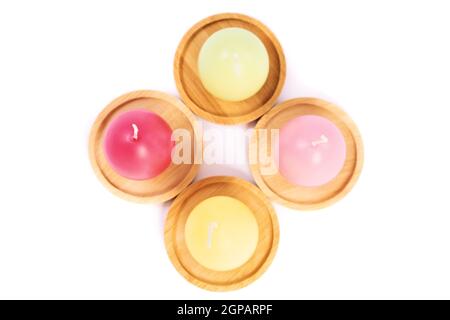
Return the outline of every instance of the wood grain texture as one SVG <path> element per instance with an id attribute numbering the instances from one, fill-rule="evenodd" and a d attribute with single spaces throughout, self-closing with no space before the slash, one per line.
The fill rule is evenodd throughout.
<path id="1" fill-rule="evenodd" d="M 281 46 L 273 33 L 262 23 L 250 17 L 240 14 L 226 13 L 209 17 L 199 22 L 190 29 L 182 39 L 176 52 L 174 63 L 174 75 L 177 87 L 182 99 L 193 112 L 207 120 L 221 124 L 234 124 L 250 122 L 260 117 L 272 107 L 281 92 L 286 76 L 286 66 L 284 54 Z M 214 32 L 227 27 L 238 27 L 246 29 L 258 36 L 266 47 L 269 57 L 269 75 L 263 87 L 254 96 L 242 101 L 226 101 L 216 98 L 207 91 L 202 84 L 198 74 L 197 63 L 199 52 L 204 43 Z"/>
<path id="2" fill-rule="evenodd" d="M 298 116 L 305 115 L 317 115 L 329 119 L 340 129 L 345 139 L 347 154 L 343 169 L 335 178 L 326 184 L 316 187 L 305 187 L 292 184 L 279 173 L 268 175 L 262 175 L 262 165 L 255 156 L 259 152 L 261 136 L 255 131 L 252 135 L 249 147 L 249 157 L 256 159 L 255 163 L 250 164 L 251 171 L 257 184 L 266 195 L 271 199 L 285 205 L 296 209 L 307 210 L 319 209 L 328 206 L 342 198 L 350 191 L 355 184 L 361 172 L 363 165 L 363 143 L 358 129 L 350 117 L 342 110 L 333 104 L 319 99 L 311 98 L 299 98 L 286 101 L 277 106 L 259 120 L 255 129 L 280 129 L 288 121 Z M 269 146 L 272 145 L 270 134 L 268 132 L 265 137 L 269 142 L 268 153 L 272 153 Z"/>
<path id="3" fill-rule="evenodd" d="M 91 163 L 96 174 L 102 183 L 115 194 L 125 199 L 140 202 L 162 202 L 173 198 L 192 182 L 198 170 L 198 164 L 184 164 L 176 165 L 171 163 L 169 167 L 156 177 L 146 180 L 131 180 L 117 174 L 109 164 L 104 154 L 103 145 L 105 130 L 110 122 L 119 114 L 132 109 L 146 109 L 159 115 L 168 123 L 172 130 L 183 128 L 189 131 L 193 140 L 191 153 L 193 158 L 197 149 L 201 144 L 201 138 L 197 130 L 195 117 L 187 107 L 176 98 L 162 92 L 145 90 L 132 92 L 124 95 L 111 102 L 99 115 L 92 126 L 89 143 L 89 151 Z"/>
<path id="4" fill-rule="evenodd" d="M 240 178 L 220 176 L 216 176 L 199 181 L 188 188 L 176 198 L 169 210 L 165 226 L 165 242 L 168 255 L 176 269 L 181 274 L 190 282 L 204 289 L 215 291 L 222 291 L 235 290 L 246 286 L 261 276 L 271 263 L 277 250 L 279 239 L 279 225 L 274 209 L 266 197 L 256 186 Z M 216 271 L 208 269 L 194 260 L 187 247 L 184 235 L 187 218 L 194 207 L 202 201 L 213 196 L 228 196 L 238 199 L 247 205 L 255 215 L 259 228 L 259 240 L 254 255 L 241 267 L 228 271 Z"/>

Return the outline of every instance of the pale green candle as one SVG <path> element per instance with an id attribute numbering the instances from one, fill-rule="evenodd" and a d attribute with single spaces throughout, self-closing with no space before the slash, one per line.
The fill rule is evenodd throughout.
<path id="1" fill-rule="evenodd" d="M 252 96 L 259 91 L 266 81 L 269 73 L 269 57 L 266 48 L 260 39 L 253 33 L 245 29 L 232 27 L 234 28 L 226 28 L 216 32 L 209 37 L 201 48 L 198 59 L 198 69 L 200 77 L 202 83 L 209 93 L 220 99 L 228 101 L 242 101 Z"/>

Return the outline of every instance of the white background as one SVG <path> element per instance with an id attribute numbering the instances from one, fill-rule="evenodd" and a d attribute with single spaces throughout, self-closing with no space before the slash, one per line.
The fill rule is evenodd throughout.
<path id="1" fill-rule="evenodd" d="M 208 299 L 251 298 L 450 298 L 450 131 L 449 118 L 450 96 L 450 9 L 447 1 L 211 1 L 17 1 L 0 2 L 0 298 L 204 298 Z M 118 95 L 137 89 L 155 89 L 177 95 L 172 67 L 174 53 L 180 39 L 189 27 L 204 17 L 221 12 L 238 12 L 248 14 L 264 22 L 279 38 L 287 58 L 287 81 L 279 101 L 294 97 L 313 96 L 327 99 L 343 107 L 358 124 L 364 139 L 366 160 L 362 175 L 354 190 L 344 199 L 332 207 L 314 212 L 301 212 L 274 205 L 280 219 L 281 239 L 278 253 L 271 267 L 257 282 L 237 292 L 213 293 L 199 289 L 187 282 L 175 271 L 166 255 L 163 240 L 163 226 L 167 205 L 141 205 L 127 202 L 110 194 L 95 177 L 88 160 L 87 145 L 90 126 L 102 108 Z M 203 167 L 198 178 L 219 174 L 234 174 L 252 180 L 247 165 L 231 167 Z"/>

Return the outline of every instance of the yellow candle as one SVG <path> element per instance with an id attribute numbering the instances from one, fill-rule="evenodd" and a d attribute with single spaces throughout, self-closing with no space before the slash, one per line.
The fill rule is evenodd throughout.
<path id="1" fill-rule="evenodd" d="M 202 83 L 209 93 L 220 99 L 228 101 L 239 101 L 244 100 L 252 96 L 259 91 L 264 84 L 268 76 L 269 70 L 269 57 L 266 48 L 260 39 L 253 33 L 245 29 L 232 27 L 220 30 L 216 32 L 207 39 L 200 51 L 198 59 L 198 69 L 200 77 Z"/>
<path id="2" fill-rule="evenodd" d="M 215 196 L 204 200 L 197 205 L 191 212 L 187 220 L 185 227 L 185 239 L 188 249 L 195 260 L 206 268 L 217 271 L 228 271 L 239 267 L 246 263 L 254 254 L 258 241 L 259 233 L 258 224 L 252 211 L 242 202 L 234 198 L 226 196 Z"/>

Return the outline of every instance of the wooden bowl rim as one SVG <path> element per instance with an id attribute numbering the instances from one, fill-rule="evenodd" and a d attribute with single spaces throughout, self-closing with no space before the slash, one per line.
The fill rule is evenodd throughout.
<path id="1" fill-rule="evenodd" d="M 169 209 L 166 220 L 164 236 L 166 249 L 168 256 L 175 268 L 187 281 L 201 288 L 211 291 L 228 291 L 240 289 L 250 284 L 258 279 L 266 271 L 273 261 L 278 248 L 280 232 L 278 219 L 275 210 L 270 202 L 257 186 L 243 179 L 231 176 L 213 176 L 198 181 L 187 188 L 176 198 Z M 176 247 L 176 243 L 172 240 L 176 231 L 174 227 L 179 217 L 179 212 L 174 209 L 186 201 L 191 193 L 213 184 L 217 183 L 226 184 L 239 184 L 253 194 L 256 193 L 259 201 L 262 201 L 269 214 L 268 218 L 271 220 L 272 230 L 272 244 L 268 251 L 267 257 L 261 265 L 256 269 L 252 270 L 252 275 L 241 281 L 227 284 L 221 284 L 206 282 L 193 276 L 185 266 L 181 262 L 180 258 L 177 254 Z M 238 274 L 244 270 L 248 270 L 247 263 L 236 269 L 234 273 Z"/>
<path id="2" fill-rule="evenodd" d="M 295 98 L 284 101 L 277 105 L 260 119 L 257 123 L 251 136 L 249 147 L 249 154 L 256 152 L 257 145 L 256 138 L 256 130 L 265 128 L 270 121 L 283 111 L 294 106 L 299 106 L 303 105 L 314 106 L 324 109 L 331 113 L 337 118 L 341 120 L 343 124 L 347 127 L 352 136 L 356 152 L 356 158 L 353 171 L 350 178 L 339 192 L 323 201 L 310 204 L 309 203 L 295 202 L 290 201 L 281 196 L 274 190 L 267 185 L 259 169 L 259 163 L 250 164 L 251 173 L 256 183 L 263 192 L 271 199 L 288 207 L 299 210 L 315 210 L 327 207 L 337 202 L 350 192 L 358 180 L 362 171 L 364 160 L 364 148 L 362 138 L 358 128 L 351 118 L 343 109 L 332 103 L 321 99 L 305 97 L 303 98 Z"/>
<path id="3" fill-rule="evenodd" d="M 236 13 L 220 13 L 204 18 L 192 26 L 184 35 L 177 48 L 174 60 L 174 76 L 177 88 L 182 99 L 193 112 L 204 119 L 220 124 L 230 125 L 247 123 L 257 119 L 270 110 L 273 106 L 280 95 L 286 79 L 286 59 L 281 45 L 274 33 L 264 24 L 260 21 L 247 15 Z M 277 85 L 270 98 L 266 103 L 260 106 L 249 113 L 237 116 L 225 116 L 213 114 L 206 111 L 195 103 L 190 97 L 181 78 L 181 66 L 182 56 L 185 51 L 186 47 L 196 33 L 207 25 L 224 20 L 240 20 L 253 25 L 265 33 L 272 43 L 277 53 L 280 65 L 279 78 Z"/>
<path id="4" fill-rule="evenodd" d="M 152 196 L 140 196 L 128 193 L 115 186 L 103 173 L 97 161 L 96 152 L 96 139 L 98 134 L 101 134 L 100 129 L 103 123 L 108 117 L 109 114 L 121 108 L 131 101 L 143 98 L 153 98 L 165 101 L 182 112 L 192 127 L 195 137 L 196 146 L 199 146 L 201 142 L 201 137 L 196 123 L 196 119 L 192 112 L 177 98 L 164 92 L 153 90 L 137 90 L 122 95 L 118 97 L 111 102 L 100 112 L 92 126 L 89 138 L 89 155 L 90 161 L 96 175 L 105 187 L 114 194 L 126 200 L 141 203 L 159 203 L 164 202 L 173 198 L 189 185 L 195 177 L 199 169 L 199 165 L 195 163 L 191 164 L 191 167 L 181 182 L 171 189 L 166 192 Z M 165 174 L 166 172 L 161 173 Z"/>

